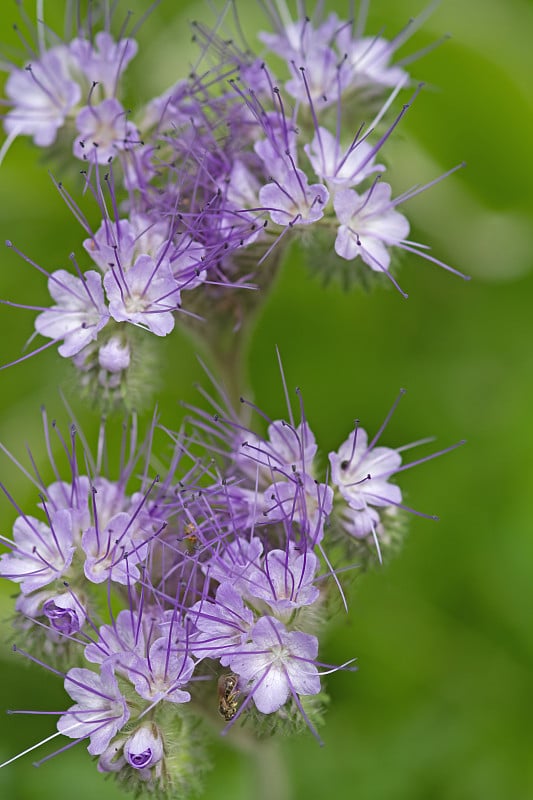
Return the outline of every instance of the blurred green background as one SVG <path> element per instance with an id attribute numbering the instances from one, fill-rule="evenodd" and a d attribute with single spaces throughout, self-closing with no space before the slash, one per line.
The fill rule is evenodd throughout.
<path id="1" fill-rule="evenodd" d="M 363 800 L 528 800 L 533 797 L 532 733 L 533 675 L 533 530 L 531 526 L 533 477 L 533 160 L 530 155 L 533 132 L 533 4 L 524 0 L 444 0 L 400 54 L 410 54 L 449 31 L 453 38 L 410 68 L 413 75 L 427 84 L 388 150 L 396 191 L 427 181 L 464 159 L 469 167 L 407 206 L 415 239 L 430 243 L 437 256 L 474 276 L 468 284 L 416 258 L 407 259 L 399 277 L 408 301 L 392 290 L 347 294 L 309 278 L 298 255 L 290 258 L 262 316 L 252 342 L 249 368 L 256 399 L 273 417 L 285 412 L 273 347 L 280 347 L 290 387 L 302 387 L 308 417 L 324 452 L 337 448 L 357 416 L 368 430 L 376 430 L 401 386 L 409 389 L 387 431 L 385 443 L 395 446 L 433 433 L 441 447 L 467 437 L 468 447 L 404 474 L 401 482 L 413 507 L 440 516 L 439 524 L 415 518 L 403 553 L 387 567 L 359 579 L 349 618 L 341 618 L 321 650 L 324 660 L 338 663 L 357 655 L 359 673 L 334 675 L 327 681 L 332 700 L 321 750 L 310 735 L 283 743 L 295 799 L 351 795 Z M 8 237 L 49 270 L 66 266 L 71 250 L 82 256 L 80 232 L 29 142 L 16 142 L 0 170 L 0 242 Z M 39 464 L 45 463 L 39 409 L 44 402 L 51 416 L 65 418 L 57 388 L 63 387 L 90 436 L 98 424 L 95 416 L 77 404 L 67 368 L 54 350 L 0 373 L 0 440 L 21 458 L 28 443 Z M 164 0 L 139 33 L 141 52 L 131 67 L 130 87 L 146 98 L 170 85 L 193 53 L 186 18 L 213 19 L 207 3 L 192 5 Z M 82 745 L 35 770 L 30 755 L 0 772 L 0 796 L 6 800 L 121 798 L 123 794 L 101 776 Z M 12 585 L 3 584 L 0 599 L 0 708 L 60 710 L 69 704 L 59 679 L 9 651 Z M 158 400 L 163 421 L 172 428 L 180 423 L 179 400 L 196 401 L 193 382 L 203 377 L 190 344 L 177 333 L 162 343 L 169 365 Z M 255 795 L 253 765 L 222 741 L 213 747 L 216 765 L 208 780 L 205 798 L 245 800 Z M 45 279 L 6 249 L 0 270 L 0 297 L 35 304 L 46 301 Z M 0 762 L 54 731 L 54 717 L 0 717 Z M 424 7 L 420 0 L 373 0 L 367 30 L 391 36 Z M 1 362 L 16 358 L 32 330 L 33 313 L 1 307 L 0 312 Z M 26 509 L 36 500 L 29 484 L 3 459 L 0 474 Z M 15 42 L 9 25 L 18 18 L 15 3 L 2 3 L 2 40 Z M 14 514 L 6 500 L 1 503 L 2 533 L 9 535 Z M 50 25 L 62 17 L 60 0 L 45 9 Z M 254 4 L 241 1 L 243 16 L 254 18 Z M 346 14 L 347 4 L 330 2 L 327 6 Z M 138 12 L 149 3 L 128 3 Z"/>

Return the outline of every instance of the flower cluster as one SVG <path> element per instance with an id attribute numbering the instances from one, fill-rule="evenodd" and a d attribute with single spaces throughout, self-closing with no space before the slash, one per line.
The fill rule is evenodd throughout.
<path id="1" fill-rule="evenodd" d="M 338 668 L 319 661 L 319 638 L 335 595 L 347 605 L 339 574 L 358 541 L 379 551 L 388 546 L 395 516 L 403 507 L 401 489 L 390 479 L 401 470 L 401 449 L 377 446 L 382 429 L 369 443 L 363 428 L 357 428 L 336 452 L 329 453 L 330 480 L 320 480 L 316 440 L 306 419 L 270 420 L 265 436 L 243 426 L 234 410 L 227 408 L 227 417 L 196 409 L 189 419 L 189 432 L 170 433 L 174 453 L 162 475 L 149 477 L 155 424 L 138 444 L 135 420 L 124 432 L 122 452 L 129 437 L 130 452 L 113 480 L 101 471 L 107 436 L 102 425 L 96 460 L 79 439 L 74 425 L 66 449 L 70 474 L 64 479 L 48 446 L 55 481 L 47 486 L 34 464 L 34 476 L 24 470 L 39 491 L 38 516 L 26 514 L 2 487 L 18 512 L 11 539 L 2 539 L 10 551 L 0 557 L 0 576 L 21 585 L 16 607 L 19 632 L 35 645 L 37 630 L 48 662 L 58 666 L 85 663 L 65 670 L 65 689 L 76 704 L 59 716 L 58 731 L 76 741 L 88 740 L 88 752 L 99 757 L 99 770 L 116 772 L 126 784 L 143 783 L 159 791 L 188 790 L 201 770 L 193 732 L 203 720 L 220 718 L 229 726 L 248 718 L 258 731 L 298 728 L 303 721 L 315 735 L 324 696 L 321 675 Z M 337 566 L 329 555 L 341 541 L 345 555 Z M 182 751 L 179 758 L 172 751 L 176 738 Z M 191 455 L 203 443 L 205 456 Z M 80 472 L 79 463 L 90 465 L 88 472 Z"/>
<path id="2" fill-rule="evenodd" d="M 84 184 L 95 196 L 101 221 L 94 230 L 72 197 L 61 187 L 64 198 L 85 231 L 84 249 L 90 265 L 81 268 L 73 258 L 75 274 L 62 268 L 47 274 L 52 306 L 42 308 L 35 321 L 35 333 L 59 343 L 59 355 L 72 360 L 93 395 L 105 392 L 113 400 L 131 397 L 132 375 L 149 360 L 140 353 L 139 329 L 160 338 L 174 330 L 176 316 L 184 327 L 199 333 L 215 350 L 245 324 L 263 292 L 273 280 L 280 257 L 292 239 L 300 237 L 319 257 L 324 275 L 346 274 L 343 263 L 361 261 L 373 272 L 384 274 L 405 297 L 394 274 L 395 253 L 407 250 L 456 273 L 409 237 L 409 222 L 397 207 L 426 187 L 416 187 L 396 197 L 382 177 L 386 169 L 381 151 L 412 102 L 391 113 L 399 93 L 411 83 L 406 71 L 390 62 L 405 36 L 391 42 L 367 35 L 332 13 L 327 18 L 287 20 L 275 13 L 272 20 L 275 32 L 258 35 L 266 50 L 259 58 L 196 23 L 196 38 L 202 48 L 198 69 L 144 106 L 135 110 L 129 123 L 118 98 L 121 74 L 138 49 L 134 39 L 122 36 L 115 42 L 109 30 L 83 33 L 69 43 L 41 49 L 32 65 L 11 71 L 5 88 L 13 105 L 4 122 L 8 136 L 31 135 L 39 146 L 49 146 L 59 131 L 75 122 L 74 154 L 88 161 Z M 268 58 L 283 61 L 279 80 Z M 353 268 L 351 275 L 356 281 L 361 272 Z"/>
<path id="3" fill-rule="evenodd" d="M 396 254 L 405 250 L 456 273 L 409 237 L 410 225 L 398 206 L 427 187 L 417 187 L 397 196 L 382 177 L 386 170 L 385 146 L 419 91 L 396 56 L 410 29 L 391 40 L 364 34 L 362 19 L 348 21 L 321 11 L 292 19 L 283 1 L 264 4 L 271 31 L 259 33 L 261 55 L 254 54 L 240 35 L 227 39 L 223 13 L 214 30 L 193 24 L 201 57 L 186 77 L 177 77 L 163 94 L 126 112 L 122 77 L 138 46 L 128 19 L 115 35 L 115 2 L 77 28 L 76 36 L 64 42 L 51 36 L 41 19 L 29 63 L 9 69 L 1 162 L 15 138 L 26 135 L 51 156 L 62 151 L 82 163 L 82 192 L 96 208 L 97 222 L 60 182 L 54 183 L 82 229 L 83 262 L 71 254 L 72 267 L 50 271 L 7 242 L 48 280 L 49 305 L 7 304 L 37 311 L 34 332 L 48 341 L 18 362 L 51 345 L 74 364 L 83 387 L 105 412 L 137 405 L 136 387 L 153 392 L 157 364 L 144 346 L 170 334 L 177 323 L 202 340 L 217 367 L 227 369 L 225 388 L 212 377 L 213 396 L 201 390 L 209 406 L 191 407 L 179 432 L 160 427 L 155 414 L 144 438 L 139 438 L 135 414 L 124 426 L 116 471 L 109 467 L 109 422 L 102 421 L 95 453 L 74 422 L 66 438 L 53 423 L 68 470 L 57 461 L 46 415 L 43 419 L 49 466 L 43 471 L 31 454 L 29 470 L 1 445 L 1 449 L 31 482 L 38 496 L 30 513 L 0 484 L 16 512 L 11 537 L 1 536 L 0 577 L 19 585 L 14 626 L 27 655 L 60 675 L 74 704 L 59 714 L 57 733 L 86 745 L 102 772 L 113 773 L 126 787 L 162 798 L 193 795 L 207 763 L 203 748 L 208 725 L 225 734 L 236 725 L 252 738 L 308 728 L 317 739 L 326 697 L 323 677 L 340 669 L 354 669 L 352 652 L 341 666 L 321 661 L 321 634 L 341 603 L 348 612 L 346 589 L 351 574 L 385 560 L 402 539 L 409 511 L 396 476 L 457 446 L 404 462 L 404 452 L 429 440 L 389 449 L 380 441 L 398 399 L 373 437 L 358 422 L 339 447 L 323 457 L 299 396 L 299 420 L 287 400 L 287 419 L 273 419 L 250 401 L 237 402 L 243 341 L 289 244 L 298 237 L 316 257 L 325 276 L 345 275 L 347 263 L 355 283 L 363 271 L 384 275 L 404 295 L 396 276 Z M 395 109 L 400 94 L 407 88 L 411 100 Z"/>

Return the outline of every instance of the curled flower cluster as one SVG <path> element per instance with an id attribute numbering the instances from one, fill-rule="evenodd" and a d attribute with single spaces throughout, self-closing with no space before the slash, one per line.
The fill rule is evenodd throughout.
<path id="1" fill-rule="evenodd" d="M 385 275 L 404 296 L 396 276 L 396 254 L 405 250 L 456 273 L 409 237 L 410 225 L 398 206 L 427 187 L 417 187 L 397 196 L 382 178 L 387 166 L 383 149 L 419 91 L 396 56 L 410 29 L 390 41 L 364 34 L 362 19 L 347 21 L 321 11 L 292 19 L 283 1 L 264 4 L 271 30 L 259 34 L 261 55 L 254 54 L 240 35 L 227 39 L 223 13 L 214 30 L 193 24 L 201 55 L 194 69 L 157 97 L 126 112 L 122 77 L 138 46 L 128 21 L 114 35 L 116 4 L 105 4 L 101 25 L 92 14 L 69 41 L 52 40 L 41 20 L 29 64 L 10 68 L 5 88 L 8 104 L 0 162 L 17 136 L 30 136 L 36 146 L 81 160 L 83 189 L 97 210 L 96 225 L 60 181 L 54 183 L 83 231 L 83 261 L 71 254 L 72 267 L 48 271 L 8 241 L 26 262 L 47 276 L 50 304 L 6 303 L 38 312 L 34 332 L 48 340 L 29 356 L 53 345 L 76 368 L 81 384 L 104 412 L 135 408 L 139 388 L 153 392 L 157 365 L 145 344 L 169 335 L 177 324 L 202 340 L 214 362 L 231 374 L 224 387 L 213 377 L 214 397 L 201 390 L 209 408 L 191 408 L 178 434 L 159 426 L 155 415 L 144 439 L 139 439 L 135 414 L 124 427 L 117 469 L 109 468 L 107 423 L 104 418 L 94 453 L 74 422 L 67 438 L 52 424 L 68 464 L 67 475 L 57 463 L 46 414 L 43 426 L 53 482 L 47 482 L 31 453 L 29 470 L 1 445 L 1 449 L 32 483 L 39 497 L 28 514 L 0 483 L 17 514 L 11 537 L 1 536 L 0 577 L 19 585 L 14 627 L 27 655 L 61 676 L 73 705 L 60 713 L 56 730 L 74 743 L 85 741 L 101 772 L 114 773 L 126 788 L 163 798 L 192 796 L 206 767 L 204 747 L 208 726 L 223 734 L 238 726 L 250 739 L 308 728 L 318 740 L 326 697 L 323 677 L 340 669 L 354 670 L 352 652 L 341 666 L 320 661 L 321 635 L 340 603 L 348 611 L 345 589 L 351 573 L 383 561 L 401 541 L 409 511 L 396 479 L 399 474 L 456 446 L 405 463 L 403 452 L 430 440 L 391 449 L 380 441 L 396 402 L 373 438 L 357 422 L 338 449 L 323 458 L 299 397 L 300 418 L 296 421 L 289 400 L 287 419 L 272 419 L 250 401 L 237 402 L 243 342 L 290 243 L 299 237 L 327 277 L 346 274 L 347 263 L 355 283 L 364 271 Z M 405 88 L 412 98 L 399 109 L 393 107 Z"/>
<path id="2" fill-rule="evenodd" d="M 125 784 L 144 783 L 161 792 L 188 791 L 202 768 L 194 734 L 204 719 L 228 727 L 248 719 L 257 732 L 298 729 L 303 721 L 316 736 L 324 697 L 323 674 L 350 667 L 351 660 L 337 668 L 319 661 L 319 637 L 336 594 L 346 604 L 339 570 L 345 571 L 355 541 L 380 549 L 388 546 L 394 515 L 403 509 L 401 489 L 390 479 L 401 470 L 401 450 L 376 445 L 381 432 L 369 442 L 363 429 L 357 428 L 336 452 L 329 453 L 330 480 L 320 481 L 316 440 L 306 419 L 270 420 L 265 437 L 243 426 L 229 406 L 227 416 L 195 410 L 189 419 L 189 432 L 165 433 L 174 442 L 170 464 L 160 476 L 150 477 L 154 424 L 139 444 L 135 420 L 124 431 L 122 452 L 129 437 L 130 452 L 114 479 L 102 471 L 101 455 L 106 449 L 106 432 L 102 423 L 97 459 L 80 443 L 73 425 L 67 449 L 70 474 L 63 478 L 48 445 L 55 482 L 45 486 L 35 465 L 32 480 L 40 495 L 36 515 L 25 514 L 2 486 L 19 514 L 13 526 L 13 539 L 2 539 L 10 551 L 0 557 L 0 576 L 21 586 L 16 605 L 20 630 L 34 646 L 39 637 L 48 662 L 57 667 L 77 663 L 64 671 L 65 690 L 76 703 L 58 717 L 57 731 L 76 741 L 87 740 L 89 753 L 98 757 L 99 770 L 115 772 Z M 345 557 L 333 565 L 330 553 L 341 541 Z M 192 456 L 199 443 L 204 443 L 205 456 Z M 79 471 L 80 462 L 90 466 L 88 471 Z"/>
<path id="3" fill-rule="evenodd" d="M 132 385 L 147 382 L 143 342 L 168 335 L 178 321 L 186 329 L 198 334 L 215 350 L 227 350 L 275 276 L 280 258 L 294 238 L 302 239 L 326 278 L 346 274 L 345 262 L 359 262 L 384 275 L 406 296 L 394 273 L 395 254 L 406 250 L 456 273 L 428 252 L 427 246 L 409 240 L 409 222 L 397 207 L 427 187 L 416 187 L 394 198 L 392 187 L 381 179 L 386 169 L 382 150 L 419 90 L 398 113 L 392 110 L 399 93 L 412 82 L 404 69 L 390 61 L 407 34 L 389 42 L 380 37 L 363 36 L 359 28 L 335 15 L 290 21 L 271 9 L 274 32 L 258 35 L 265 49 L 261 58 L 195 23 L 195 36 L 202 50 L 196 70 L 135 112 L 128 122 L 120 102 L 122 73 L 137 51 L 135 39 L 123 35 L 115 42 L 109 30 L 80 32 L 72 42 L 40 49 L 31 65 L 11 72 L 5 88 L 13 106 L 4 122 L 8 136 L 31 135 L 42 148 L 51 144 L 59 130 L 75 126 L 74 154 L 88 163 L 84 186 L 94 195 L 102 222 L 94 230 L 73 198 L 60 186 L 63 197 L 85 231 L 83 268 L 72 256 L 75 272 L 63 269 L 47 273 L 52 306 L 42 308 L 35 321 L 35 332 L 59 345 L 59 355 L 72 360 L 89 392 L 123 403 L 132 396 Z M 361 273 L 354 264 L 349 273 L 356 282 Z"/>

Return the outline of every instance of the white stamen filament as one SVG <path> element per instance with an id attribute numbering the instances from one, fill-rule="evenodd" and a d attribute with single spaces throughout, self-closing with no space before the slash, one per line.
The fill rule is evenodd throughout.
<path id="1" fill-rule="evenodd" d="M 7 137 L 0 149 L 0 167 L 2 164 L 4 159 L 12 144 L 20 133 L 21 131 L 21 127 L 15 127 Z"/>
<path id="2" fill-rule="evenodd" d="M 80 722 L 76 722 L 71 726 L 64 731 L 57 732 L 48 737 L 44 739 L 8 760 L 1 764 L 0 765 L 0 769 L 10 764 L 29 753 L 43 745 L 52 740 L 58 736 L 63 735 L 67 732 L 79 726 Z"/>

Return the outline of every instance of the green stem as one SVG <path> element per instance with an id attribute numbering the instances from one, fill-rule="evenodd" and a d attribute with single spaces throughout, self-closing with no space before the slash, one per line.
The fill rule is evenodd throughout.
<path id="1" fill-rule="evenodd" d="M 279 741 L 272 739 L 258 743 L 256 760 L 257 780 L 258 784 L 256 796 L 262 800 L 291 800 L 291 790 L 285 762 Z"/>
<path id="2" fill-rule="evenodd" d="M 291 800 L 292 796 L 291 788 L 285 760 L 282 752 L 281 741 L 274 738 L 257 739 L 237 729 L 228 740 L 244 754 L 252 757 L 255 763 L 254 788 L 254 800 Z"/>
<path id="3" fill-rule="evenodd" d="M 235 411 L 241 415 L 240 398 L 244 396 L 250 396 L 251 392 L 248 374 L 248 362 L 249 344 L 251 337 L 250 324 L 245 331 L 241 331 L 239 336 L 235 336 L 234 347 L 218 347 L 215 342 L 211 342 L 210 351 L 218 367 L 218 375 Z"/>
<path id="4" fill-rule="evenodd" d="M 286 763 L 283 753 L 283 740 L 274 736 L 261 738 L 257 738 L 250 728 L 235 724 L 225 739 L 226 743 L 240 753 L 243 759 L 252 764 L 253 795 L 254 800 L 292 800 L 293 795 Z M 221 725 L 220 717 L 215 712 L 213 703 L 208 705 L 197 698 L 193 706 L 194 713 L 198 713 L 214 735 L 220 735 Z"/>
<path id="5" fill-rule="evenodd" d="M 239 415 L 244 424 L 249 423 L 250 409 L 240 403 L 240 396 L 251 396 L 248 374 L 249 352 L 254 329 L 261 314 L 264 304 L 278 277 L 285 248 L 280 246 L 267 263 L 257 270 L 257 263 L 265 252 L 264 242 L 257 250 L 252 249 L 247 256 L 241 256 L 239 267 L 241 277 L 253 273 L 256 289 L 228 288 L 227 293 L 214 294 L 210 297 L 198 295 L 198 307 L 191 307 L 203 321 L 186 320 L 182 327 L 196 347 L 200 346 L 215 371 L 215 380 L 220 380 L 233 408 Z"/>

